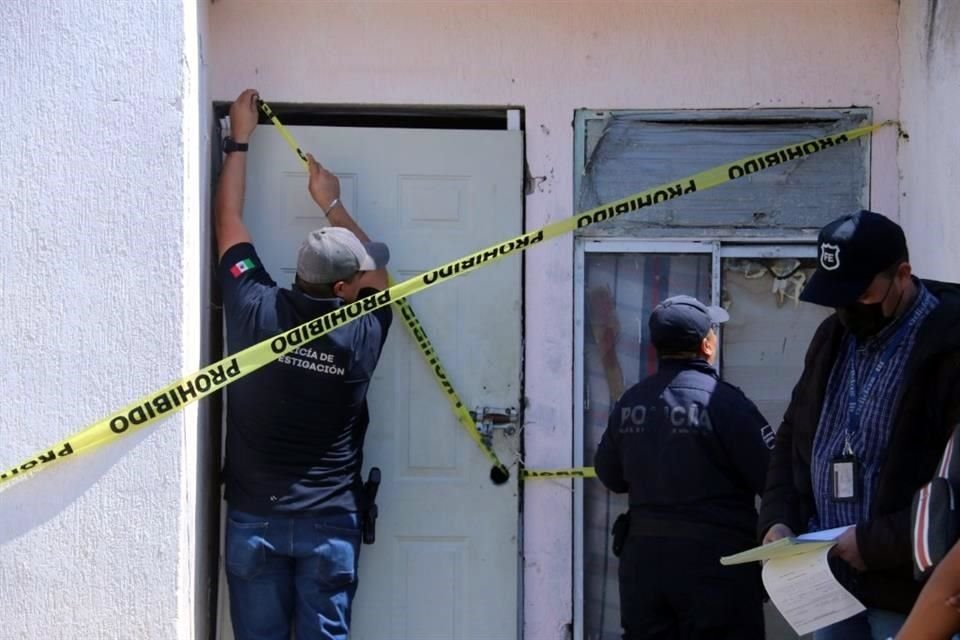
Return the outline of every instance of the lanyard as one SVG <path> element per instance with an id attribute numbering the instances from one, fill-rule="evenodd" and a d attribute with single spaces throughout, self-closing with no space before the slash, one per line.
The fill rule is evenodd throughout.
<path id="1" fill-rule="evenodd" d="M 916 325 L 920 316 L 917 309 L 913 309 L 909 320 L 902 325 L 890 339 L 876 365 L 869 371 L 862 389 L 858 395 L 856 347 L 856 339 L 851 337 L 848 349 L 851 369 L 848 386 L 848 411 L 844 455 L 852 455 L 851 438 L 860 428 L 862 411 L 862 401 L 868 398 L 882 372 L 900 346 L 903 339 Z"/>

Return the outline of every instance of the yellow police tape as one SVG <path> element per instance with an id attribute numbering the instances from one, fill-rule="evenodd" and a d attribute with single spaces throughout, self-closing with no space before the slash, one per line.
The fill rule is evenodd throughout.
<path id="1" fill-rule="evenodd" d="M 472 417 L 456 391 L 430 340 L 408 301 L 403 299 L 393 303 L 427 364 L 428 368 L 447 399 L 455 417 L 468 435 L 493 464 L 490 474 L 491 480 L 497 484 L 504 484 L 509 478 L 509 470 L 500 460 L 490 445 L 481 436 Z M 293 136 L 281 122 L 266 102 L 259 100 L 259 108 L 273 123 L 275 128 L 301 160 L 304 166 L 308 168 L 308 159 Z M 395 284 L 391 277 L 390 284 Z"/>
<path id="2" fill-rule="evenodd" d="M 523 471 L 524 478 L 537 478 L 541 479 L 554 478 L 597 478 L 594 467 L 576 467 L 578 468 L 560 469 L 527 469 Z"/>
<path id="3" fill-rule="evenodd" d="M 714 187 L 789 161 L 802 158 L 867 135 L 890 123 L 885 122 L 767 151 L 724 164 L 676 181 L 657 186 L 552 223 L 473 253 L 396 284 L 381 292 L 346 305 L 227 357 L 168 385 L 114 412 L 90 426 L 0 474 L 0 484 L 33 470 L 47 468 L 66 458 L 92 449 L 147 426 L 215 392 L 301 346 L 372 311 L 516 253 L 524 251 L 545 241 L 655 204 Z"/>

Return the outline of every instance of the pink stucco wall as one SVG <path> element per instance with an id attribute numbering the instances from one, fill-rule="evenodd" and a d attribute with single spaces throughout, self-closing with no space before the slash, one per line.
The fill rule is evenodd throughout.
<path id="1" fill-rule="evenodd" d="M 900 172 L 900 206 L 905 229 L 912 249 L 911 260 L 915 270 L 920 276 L 952 281 L 960 280 L 960 254 L 956 249 L 960 240 L 960 222 L 957 215 L 957 203 L 960 198 L 960 163 L 956 154 L 960 145 L 960 129 L 955 122 L 960 100 L 960 40 L 956 37 L 960 29 L 960 3 L 925 0 L 902 0 L 900 15 L 900 46 L 902 73 L 900 119 L 908 138 L 901 140 L 899 150 Z"/>
<path id="2" fill-rule="evenodd" d="M 259 0 L 218 0 L 210 7 L 210 92 L 213 99 L 231 100 L 244 86 L 257 86 L 271 100 L 322 103 L 519 105 L 526 110 L 526 153 L 531 175 L 544 178 L 527 198 L 527 224 L 531 229 L 572 213 L 573 114 L 578 107 L 632 109 L 872 106 L 876 120 L 895 118 L 899 101 L 896 0 L 734 0 L 615 2 L 367 2 L 290 2 Z M 527 463 L 534 467 L 568 466 L 572 460 L 573 264 L 572 238 L 554 241 L 526 254 L 526 392 L 529 399 L 526 431 Z M 529 640 L 563 639 L 572 613 L 572 502 L 570 489 L 561 483 L 528 483 L 525 498 L 525 637 Z M 898 204 L 895 136 L 889 128 L 873 138 L 871 204 L 876 209 L 896 216 Z"/>

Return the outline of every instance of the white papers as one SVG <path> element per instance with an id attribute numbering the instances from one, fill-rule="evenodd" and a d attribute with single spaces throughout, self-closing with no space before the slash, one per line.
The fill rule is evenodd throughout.
<path id="1" fill-rule="evenodd" d="M 730 556 L 721 558 L 720 563 L 730 565 L 759 561 L 765 561 L 762 573 L 763 581 L 771 600 L 786 620 L 800 636 L 848 618 L 864 610 L 864 606 L 835 579 L 830 569 L 828 559 L 830 550 L 841 536 L 851 526 L 846 526 L 783 539 Z"/>
<path id="2" fill-rule="evenodd" d="M 762 572 L 763 581 L 771 600 L 797 634 L 804 635 L 853 616 L 865 610 L 864 606 L 835 579 L 829 567 L 828 556 L 832 543 L 818 545 L 812 551 L 773 559 L 765 563 Z"/>

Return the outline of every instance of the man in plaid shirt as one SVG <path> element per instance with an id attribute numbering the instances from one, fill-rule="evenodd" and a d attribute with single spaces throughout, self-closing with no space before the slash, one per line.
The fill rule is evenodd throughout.
<path id="1" fill-rule="evenodd" d="M 912 494 L 932 477 L 944 445 L 960 415 L 960 286 L 914 278 L 903 230 L 888 218 L 868 210 L 839 218 L 822 229 L 818 239 L 819 266 L 800 299 L 837 310 L 819 328 L 809 347 L 804 369 L 778 433 L 761 508 L 760 527 L 765 543 L 798 533 L 855 525 L 843 534 L 833 551 L 836 575 L 868 608 L 864 613 L 817 632 L 817 640 L 885 639 L 896 634 L 922 586 L 913 580 L 909 528 Z"/>

